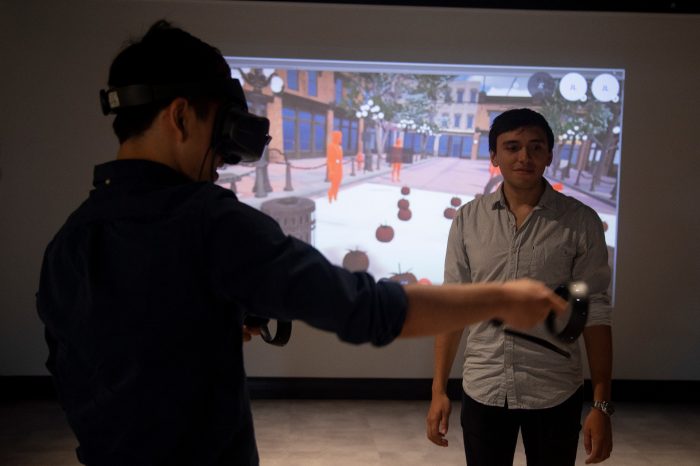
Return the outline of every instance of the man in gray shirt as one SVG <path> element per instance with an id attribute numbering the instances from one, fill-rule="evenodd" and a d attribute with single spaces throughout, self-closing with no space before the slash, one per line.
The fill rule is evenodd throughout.
<path id="1" fill-rule="evenodd" d="M 602 222 L 593 210 L 580 202 L 555 191 L 543 177 L 544 170 L 552 161 L 553 133 L 543 116 L 529 108 L 505 111 L 494 120 L 488 137 L 492 164 L 500 169 L 505 181 L 496 192 L 479 197 L 461 208 L 451 227 L 445 261 L 445 283 L 463 283 L 501 281 L 525 277 L 539 279 L 552 288 L 575 280 L 587 283 L 590 294 L 590 309 L 587 324 L 583 333 L 591 374 L 595 409 L 589 411 L 583 425 L 587 463 L 598 463 L 608 458 L 612 449 L 611 402 L 612 343 L 610 302 L 607 293 L 610 276 Z M 583 374 L 578 340 L 568 345 L 553 338 L 542 325 L 529 332 L 540 343 L 506 333 L 502 327 L 483 322 L 458 331 L 436 337 L 434 374 L 431 405 L 426 420 L 428 438 L 437 445 L 447 446 L 446 435 L 451 407 L 446 391 L 447 381 L 463 332 L 467 338 L 463 374 L 463 401 L 461 417 L 466 456 L 469 466 L 491 466 L 512 465 L 518 434 L 521 430 L 528 465 L 574 466 L 581 422 Z"/>

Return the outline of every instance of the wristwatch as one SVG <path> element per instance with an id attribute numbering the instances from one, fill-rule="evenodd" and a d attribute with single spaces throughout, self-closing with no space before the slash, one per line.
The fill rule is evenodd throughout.
<path id="1" fill-rule="evenodd" d="M 592 407 L 601 411 L 606 415 L 608 416 L 612 416 L 613 415 L 615 411 L 615 406 L 611 403 L 612 402 L 595 400 L 593 403 Z"/>

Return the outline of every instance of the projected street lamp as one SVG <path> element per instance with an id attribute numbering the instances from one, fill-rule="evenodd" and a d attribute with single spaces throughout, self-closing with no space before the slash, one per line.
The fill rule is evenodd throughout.
<path id="1" fill-rule="evenodd" d="M 380 106 L 374 103 L 373 99 L 369 99 L 367 102 L 360 106 L 354 115 L 359 119 L 371 119 L 375 124 L 375 138 L 377 146 L 377 154 L 378 158 L 377 163 L 377 169 L 379 169 L 379 146 L 381 143 L 381 135 L 377 133 L 385 114 L 383 113 Z M 364 169 L 366 171 L 373 171 L 372 166 L 372 157 L 370 151 L 366 151 Z M 366 127 L 364 131 L 366 134 Z"/>
<path id="2" fill-rule="evenodd" d="M 424 123 L 416 128 L 416 132 L 421 135 L 421 160 L 425 158 L 425 151 L 428 138 L 433 135 L 432 129 L 429 124 Z"/>
<path id="3" fill-rule="evenodd" d="M 568 163 L 567 164 L 562 171 L 562 179 L 565 180 L 570 177 L 570 172 L 571 166 L 573 162 L 574 152 L 576 145 L 577 140 L 581 140 L 583 141 L 587 139 L 585 132 L 579 125 L 575 125 L 566 131 L 566 136 L 571 140 L 570 147 Z M 579 154 L 579 159 L 581 158 L 581 154 Z"/>
<path id="4" fill-rule="evenodd" d="M 405 144 L 406 142 L 406 136 L 405 132 L 408 130 L 413 130 L 414 132 L 417 128 L 417 125 L 413 119 L 401 119 L 397 125 L 400 130 L 404 133 L 401 138 L 403 142 L 402 156 L 408 152 L 405 152 L 406 148 Z M 411 154 L 411 160 L 413 157 Z"/>
<path id="5" fill-rule="evenodd" d="M 603 177 L 610 169 L 610 167 L 616 157 L 617 149 L 619 143 L 620 127 L 611 123 L 602 135 L 602 141 L 599 140 L 599 144 L 594 155 L 591 159 L 590 175 L 591 181 L 588 190 L 592 192 L 596 191 L 597 185 L 601 182 Z M 617 188 L 618 177 L 616 175 L 615 182 L 610 193 L 610 199 L 615 199 Z"/>
<path id="6" fill-rule="evenodd" d="M 244 67 L 231 69 L 231 77 L 239 80 L 242 84 L 247 84 L 253 88 L 252 91 L 246 93 L 249 101 L 251 112 L 260 116 L 267 117 L 267 105 L 272 99 L 272 97 L 263 93 L 263 89 L 269 87 L 273 96 L 281 93 L 284 89 L 284 80 L 271 68 L 252 68 Z M 269 159 L 267 145 L 259 161 L 255 163 L 255 181 L 253 190 L 256 197 L 266 197 L 268 192 L 272 192 L 268 171 Z M 286 162 L 286 154 L 283 154 Z M 290 166 L 287 162 L 287 170 Z"/>
<path id="7" fill-rule="evenodd" d="M 241 80 L 246 83 L 253 87 L 253 91 L 259 94 L 262 94 L 263 89 L 268 86 L 274 94 L 278 94 L 282 92 L 284 87 L 284 81 L 280 76 L 276 74 L 275 70 L 271 68 L 250 68 L 245 67 L 241 68 L 236 68 L 231 70 L 231 77 Z"/>
<path id="8" fill-rule="evenodd" d="M 575 186 L 579 186 L 581 175 L 585 168 L 587 160 L 585 159 L 583 154 L 579 151 L 578 163 L 577 170 L 578 168 L 577 176 L 576 180 L 574 184 Z M 580 140 L 583 142 L 587 141 L 588 137 L 587 134 L 580 135 Z M 587 159 L 587 153 L 586 156 Z"/>
<path id="9" fill-rule="evenodd" d="M 398 123 L 398 127 L 403 130 L 410 129 L 415 130 L 417 127 L 416 123 L 411 119 L 403 119 Z"/>
<path id="10" fill-rule="evenodd" d="M 618 142 L 619 144 L 619 139 L 621 130 L 620 126 L 616 125 L 612 129 L 611 131 L 613 135 L 615 142 L 616 147 Z M 611 190 L 610 199 L 612 200 L 616 200 L 618 183 L 619 180 L 619 176 L 616 176 L 614 185 Z M 596 176 L 592 176 L 591 191 L 595 188 Z M 614 158 L 614 154 L 611 154 L 613 158 Z M 615 148 L 615 152 L 618 150 Z"/>

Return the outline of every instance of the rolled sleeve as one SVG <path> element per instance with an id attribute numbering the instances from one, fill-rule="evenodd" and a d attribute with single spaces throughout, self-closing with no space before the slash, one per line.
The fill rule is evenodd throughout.
<path id="1" fill-rule="evenodd" d="M 612 308 L 608 290 L 611 278 L 611 272 L 608 261 L 608 255 L 602 222 L 597 214 L 588 207 L 582 207 L 582 222 L 584 228 L 580 238 L 579 253 L 575 259 L 572 274 L 574 280 L 583 281 L 588 285 L 590 305 L 587 326 L 601 325 L 612 326 Z"/>
<path id="2" fill-rule="evenodd" d="M 471 283 L 471 273 L 468 256 L 466 250 L 463 238 L 463 216 L 468 214 L 467 206 L 463 206 L 455 217 L 450 228 L 445 256 L 444 269 L 444 283 Z"/>
<path id="3" fill-rule="evenodd" d="M 369 292 L 360 292 L 361 297 L 348 313 L 343 326 L 337 332 L 339 338 L 343 341 L 356 344 L 368 342 L 376 346 L 383 346 L 392 342 L 400 333 L 406 317 L 407 305 L 407 298 L 402 286 L 397 283 L 386 280 L 381 280 L 375 283 L 373 278 L 368 274 L 362 273 L 356 273 L 359 281 L 365 282 L 362 287 Z"/>

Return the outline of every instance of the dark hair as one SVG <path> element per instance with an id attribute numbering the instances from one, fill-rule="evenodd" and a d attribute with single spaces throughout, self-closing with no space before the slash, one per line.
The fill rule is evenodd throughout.
<path id="1" fill-rule="evenodd" d="M 220 51 L 181 29 L 173 27 L 170 23 L 164 20 L 160 20 L 153 24 L 140 41 L 131 41 L 117 56 L 110 67 L 108 84 L 111 88 L 137 84 L 158 85 L 175 85 L 199 83 L 210 80 L 230 77 L 230 69 Z M 184 88 L 181 92 L 174 92 L 170 98 L 147 104 L 117 110 L 113 124 L 113 128 L 120 142 L 139 135 L 149 128 L 157 114 L 177 97 L 186 97 L 191 101 L 198 117 L 205 118 L 209 103 L 216 100 L 216 95 L 202 96 L 191 96 Z"/>
<path id="2" fill-rule="evenodd" d="M 554 139 L 553 131 L 544 117 L 539 113 L 527 108 L 520 108 L 507 110 L 496 117 L 493 122 L 489 134 L 489 150 L 496 153 L 497 141 L 497 137 L 503 133 L 525 127 L 537 127 L 542 129 L 545 133 L 547 140 L 549 152 L 553 151 Z"/>

